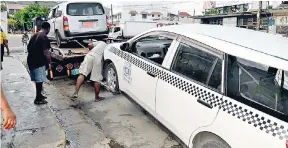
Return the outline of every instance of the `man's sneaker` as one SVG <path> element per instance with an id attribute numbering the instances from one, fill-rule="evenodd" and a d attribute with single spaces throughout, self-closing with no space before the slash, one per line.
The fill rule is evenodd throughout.
<path id="1" fill-rule="evenodd" d="M 34 104 L 39 105 L 43 105 L 49 103 L 47 101 L 43 99 L 44 100 L 36 100 L 35 99 Z"/>

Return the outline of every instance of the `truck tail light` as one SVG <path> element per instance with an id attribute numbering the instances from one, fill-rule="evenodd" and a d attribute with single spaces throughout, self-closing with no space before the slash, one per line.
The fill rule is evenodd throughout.
<path id="1" fill-rule="evenodd" d="M 63 29 L 67 31 L 68 30 L 69 30 L 68 18 L 65 16 L 63 16 Z"/>
<path id="2" fill-rule="evenodd" d="M 72 69 L 73 68 L 73 64 L 69 63 L 68 65 L 67 63 L 67 69 Z"/>

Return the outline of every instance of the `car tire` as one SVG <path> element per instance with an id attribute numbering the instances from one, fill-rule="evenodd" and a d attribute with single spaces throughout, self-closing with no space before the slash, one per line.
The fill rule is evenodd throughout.
<path id="1" fill-rule="evenodd" d="M 106 85 L 107 89 L 113 93 L 114 94 L 118 94 L 120 93 L 119 86 L 118 75 L 115 67 L 113 63 L 109 63 L 105 68 L 105 73 L 104 73 L 106 81 Z"/>
<path id="2" fill-rule="evenodd" d="M 60 34 L 57 30 L 55 34 L 56 34 L 56 43 L 59 48 L 63 47 L 62 40 L 62 39 Z"/>
<path id="3" fill-rule="evenodd" d="M 226 142 L 222 139 L 216 135 L 210 133 L 208 134 L 204 134 L 200 136 L 197 136 L 194 143 L 193 144 L 193 148 L 231 148 L 227 142 Z"/>

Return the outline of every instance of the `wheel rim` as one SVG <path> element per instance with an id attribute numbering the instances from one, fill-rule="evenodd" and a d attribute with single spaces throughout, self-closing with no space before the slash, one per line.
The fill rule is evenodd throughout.
<path id="1" fill-rule="evenodd" d="M 109 68 L 107 72 L 107 78 L 106 76 L 107 80 L 107 85 L 109 89 L 115 92 L 116 91 L 116 87 L 117 83 L 116 73 L 113 68 Z"/>
<path id="2" fill-rule="evenodd" d="M 59 47 L 61 43 L 60 40 L 58 33 L 57 34 L 56 36 L 57 40 L 57 44 Z"/>

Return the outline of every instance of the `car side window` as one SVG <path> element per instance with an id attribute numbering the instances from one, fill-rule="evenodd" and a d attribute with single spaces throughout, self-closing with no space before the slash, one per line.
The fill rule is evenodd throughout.
<path id="1" fill-rule="evenodd" d="M 171 70 L 181 74 L 193 80 L 201 83 L 207 86 L 211 87 L 220 91 L 221 89 L 222 63 L 222 59 L 221 59 L 215 55 L 212 54 L 204 51 L 195 47 L 182 43 L 180 43 L 178 47 L 178 51 L 174 59 L 174 63 L 173 64 Z"/>
<path id="2" fill-rule="evenodd" d="M 136 54 L 146 59 L 150 60 L 159 64 L 162 65 L 162 61 L 163 62 L 167 52 L 171 45 L 173 41 L 173 39 L 159 35 L 149 35 L 141 38 L 132 43 L 132 53 Z"/>
<path id="3" fill-rule="evenodd" d="M 272 67 L 262 64 L 240 58 L 233 56 L 228 56 L 227 81 L 227 96 L 234 99 L 238 100 L 241 102 L 246 101 L 244 102 L 252 103 L 255 107 L 255 104 L 259 108 L 264 111 L 262 107 L 266 108 L 268 115 L 274 111 L 286 115 L 287 119 L 288 111 L 288 90 L 287 86 L 288 82 L 286 75 L 287 71 L 285 71 Z"/>

